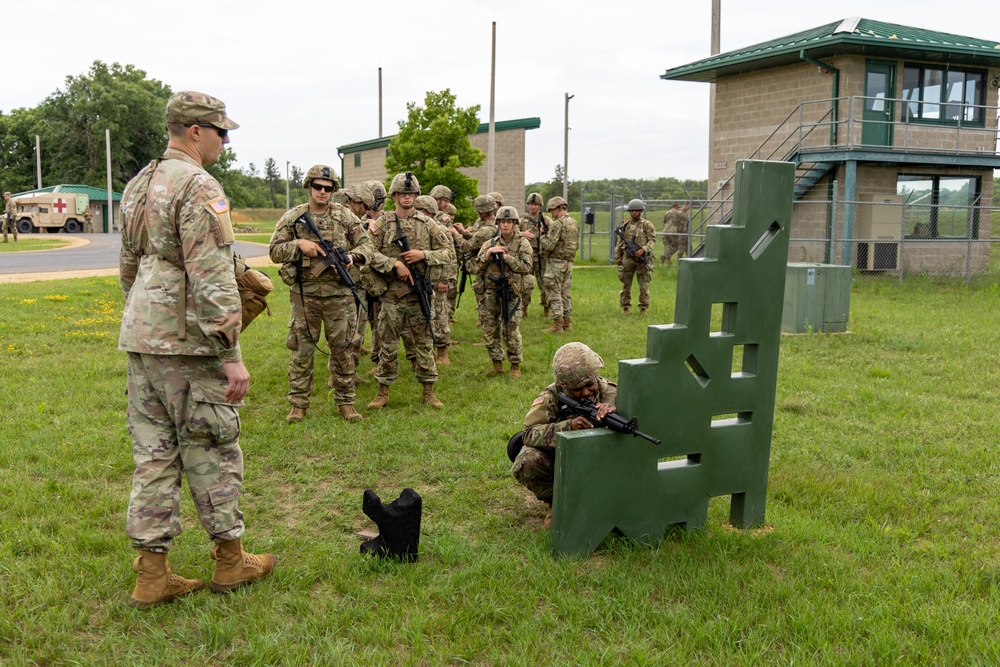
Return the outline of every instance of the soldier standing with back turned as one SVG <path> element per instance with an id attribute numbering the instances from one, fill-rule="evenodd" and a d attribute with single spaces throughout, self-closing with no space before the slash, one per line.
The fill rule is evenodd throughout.
<path id="1" fill-rule="evenodd" d="M 215 544 L 211 553 L 217 563 L 209 587 L 216 592 L 227 592 L 271 573 L 277 560 L 274 556 L 249 554 L 242 549 L 243 515 L 237 507 L 243 481 L 243 457 L 238 440 L 240 429 L 238 408 L 249 387 L 249 374 L 242 360 L 239 342 L 243 314 L 234 272 L 233 237 L 229 201 L 218 183 L 203 167 L 217 162 L 236 123 L 227 117 L 224 103 L 203 93 L 185 91 L 171 95 L 166 106 L 168 149 L 128 183 L 122 197 L 120 282 L 126 297 L 118 348 L 128 352 L 128 423 L 135 466 L 127 515 L 127 532 L 139 554 L 132 566 L 139 576 L 129 604 L 143 609 L 201 589 L 205 582 L 172 574 L 166 557 L 173 538 L 181 533 L 179 498 L 184 473 L 201 523 Z"/>
<path id="2" fill-rule="evenodd" d="M 16 205 L 10 192 L 4 192 L 3 197 L 5 201 L 4 210 L 4 215 L 2 227 L 3 237 L 3 243 L 8 243 L 8 230 L 12 231 L 15 244 L 18 239 L 18 233 L 16 225 Z"/>

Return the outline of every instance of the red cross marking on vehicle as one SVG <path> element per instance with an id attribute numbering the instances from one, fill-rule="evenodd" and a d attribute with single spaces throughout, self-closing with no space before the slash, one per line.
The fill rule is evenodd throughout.
<path id="1" fill-rule="evenodd" d="M 58 198 L 53 201 L 53 208 L 59 213 L 64 213 L 67 207 L 67 202 L 61 198 Z"/>

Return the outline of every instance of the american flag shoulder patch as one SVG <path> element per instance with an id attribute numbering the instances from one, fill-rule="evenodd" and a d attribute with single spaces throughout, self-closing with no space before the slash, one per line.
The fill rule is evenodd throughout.
<path id="1" fill-rule="evenodd" d="M 531 405 L 534 407 L 543 403 L 545 399 L 544 395 L 540 395 L 535 399 Z"/>
<path id="2" fill-rule="evenodd" d="M 207 204 L 209 208 L 217 214 L 222 214 L 230 211 L 228 199 L 223 196 L 210 200 Z"/>

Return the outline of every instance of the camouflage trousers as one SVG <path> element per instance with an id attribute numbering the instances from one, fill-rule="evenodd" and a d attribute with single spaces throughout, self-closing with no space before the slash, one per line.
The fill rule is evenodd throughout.
<path id="1" fill-rule="evenodd" d="M 686 255 L 687 243 L 687 238 L 686 233 L 668 228 L 664 230 L 664 254 L 661 258 L 661 262 L 670 262 L 673 255 L 677 253 L 678 259 L 682 258 Z"/>
<path id="2" fill-rule="evenodd" d="M 12 233 L 15 240 L 18 238 L 18 233 L 16 225 L 16 221 L 10 218 L 4 214 L 0 214 L 0 228 L 2 228 L 2 233 L 5 241 L 7 238 L 8 233 Z"/>
<path id="3" fill-rule="evenodd" d="M 511 472 L 517 481 L 534 493 L 539 500 L 551 505 L 553 497 L 555 449 L 524 446 L 516 458 L 511 468 Z"/>
<path id="4" fill-rule="evenodd" d="M 225 401 L 224 395 L 228 384 L 222 363 L 218 358 L 180 355 L 149 355 L 129 352 L 128 357 L 128 401 L 127 416 L 135 466 L 128 509 L 126 530 L 134 548 L 166 554 L 173 538 L 181 533 L 180 492 L 185 472 L 200 522 L 213 540 L 219 542 L 237 539 L 242 535 L 244 526 L 238 503 L 243 481 L 243 457 L 238 441 L 240 422 L 237 407 Z"/>
<path id="5" fill-rule="evenodd" d="M 438 378 L 430 329 L 423 315 L 416 295 L 409 294 L 399 298 L 383 298 L 377 326 L 380 340 L 379 362 L 375 377 L 380 385 L 391 385 L 399 375 L 398 351 L 400 339 L 407 345 L 407 356 L 412 353 L 417 365 L 416 377 L 421 384 L 437 382 Z"/>
<path id="6" fill-rule="evenodd" d="M 328 368 L 333 381 L 334 397 L 336 405 L 351 404 L 355 403 L 355 355 L 354 346 L 358 315 L 358 311 L 352 295 L 321 297 L 306 295 L 304 308 L 299 293 L 291 291 L 291 318 L 286 344 L 291 353 L 288 375 L 290 388 L 287 398 L 292 405 L 308 409 L 314 385 L 314 356 L 321 330 L 325 335 L 329 351 Z"/>
<path id="7" fill-rule="evenodd" d="M 543 278 L 540 259 L 538 255 L 538 249 L 533 247 L 532 268 L 532 274 L 538 287 L 540 295 L 540 301 L 543 308 L 548 307 L 547 297 L 543 282 Z M 526 294 L 522 294 L 522 304 L 525 308 L 531 303 L 533 290 L 525 290 Z"/>
<path id="8" fill-rule="evenodd" d="M 357 367 L 360 357 L 360 350 L 363 345 L 367 327 L 370 321 L 370 313 L 366 311 L 370 309 L 366 291 L 358 283 L 358 292 L 362 302 L 367 310 L 359 313 L 358 322 L 357 333 L 352 344 L 352 354 L 354 359 L 355 367 Z"/>
<path id="9" fill-rule="evenodd" d="M 522 318 L 522 309 L 519 299 L 515 298 L 508 305 L 511 320 L 504 326 L 502 319 L 502 308 L 495 289 L 488 289 L 485 294 L 482 322 L 482 330 L 491 362 L 504 361 L 504 348 L 507 353 L 507 358 L 510 363 L 521 363 L 523 354 L 522 339 L 519 330 L 519 323 Z"/>
<path id="10" fill-rule="evenodd" d="M 650 296 L 649 287 L 652 277 L 652 272 L 649 267 L 634 260 L 626 257 L 618 268 L 618 276 L 622 284 L 620 295 L 620 305 L 623 310 L 631 307 L 631 289 L 633 277 L 635 275 L 639 291 L 639 309 L 647 309 L 650 304 Z"/>
<path id="11" fill-rule="evenodd" d="M 447 285 L 447 289 L 441 293 L 437 288 L 438 283 L 432 283 L 436 286 L 433 295 L 433 328 L 438 347 L 448 347 L 451 337 L 450 322 L 453 310 L 453 299 L 449 300 L 450 295 L 456 293 L 456 281 L 452 279 L 447 281 L 439 281 Z"/>
<path id="12" fill-rule="evenodd" d="M 546 299 L 553 319 L 560 319 L 572 316 L 572 300 L 570 294 L 572 283 L 572 271 L 573 261 L 554 259 L 550 257 L 545 259 L 545 267 L 542 284 Z"/>

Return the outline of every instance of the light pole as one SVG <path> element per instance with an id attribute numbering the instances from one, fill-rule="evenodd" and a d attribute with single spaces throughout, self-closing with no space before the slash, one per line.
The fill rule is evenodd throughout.
<path id="1" fill-rule="evenodd" d="M 567 93 L 565 95 L 565 118 L 564 141 L 564 157 L 563 192 L 563 199 L 568 200 L 568 142 L 569 122 L 568 118 L 569 100 L 575 96 Z"/>
<path id="2" fill-rule="evenodd" d="M 290 161 L 286 161 L 286 209 L 290 209 L 290 200 L 289 177 L 289 169 Z"/>

